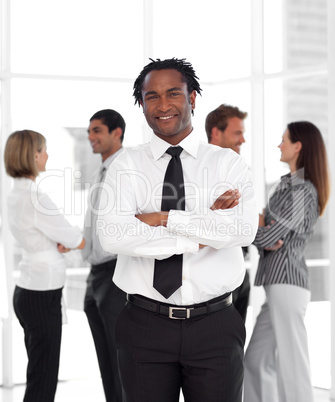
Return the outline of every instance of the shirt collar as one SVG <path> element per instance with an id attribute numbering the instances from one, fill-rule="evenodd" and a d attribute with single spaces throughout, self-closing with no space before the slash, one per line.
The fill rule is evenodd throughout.
<path id="1" fill-rule="evenodd" d="M 195 158 L 197 158 L 198 151 L 199 145 L 199 139 L 197 134 L 193 131 L 178 144 L 180 146 L 189 154 Z M 172 145 L 153 134 L 150 143 L 150 147 L 153 157 L 154 161 L 156 161 L 164 155 L 166 150 Z"/>
<path id="2" fill-rule="evenodd" d="M 14 178 L 13 184 L 15 189 L 36 189 L 37 187 L 37 185 L 35 181 L 31 179 L 23 177 L 19 177 L 21 178 Z"/>
<path id="3" fill-rule="evenodd" d="M 104 168 L 107 170 L 113 161 L 123 150 L 122 146 L 120 149 L 108 157 L 102 164 L 101 169 Z"/>
<path id="4" fill-rule="evenodd" d="M 281 180 L 284 186 L 294 186 L 302 184 L 305 181 L 303 177 L 301 177 L 301 173 L 300 172 L 297 172 L 293 173 L 289 173 L 281 177 Z"/>

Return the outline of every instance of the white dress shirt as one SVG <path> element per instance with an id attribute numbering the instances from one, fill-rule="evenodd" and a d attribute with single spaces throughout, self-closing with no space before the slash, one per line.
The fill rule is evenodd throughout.
<path id="1" fill-rule="evenodd" d="M 109 167 L 118 154 L 124 150 L 122 148 L 110 156 L 105 160 L 94 174 L 88 198 L 88 208 L 85 216 L 84 231 L 84 236 L 86 241 L 85 246 L 82 252 L 83 259 L 88 261 L 90 264 L 95 265 L 104 263 L 104 262 L 116 259 L 117 255 L 103 250 L 95 230 L 97 215 L 97 210 L 99 206 L 102 182 L 103 182 L 107 171 Z"/>
<path id="2" fill-rule="evenodd" d="M 65 280 L 65 271 L 66 265 L 64 257 L 57 249 L 57 243 L 61 243 L 68 248 L 77 248 L 82 241 L 83 235 L 78 227 L 73 227 L 58 210 L 56 206 L 51 200 L 48 195 L 40 191 L 35 181 L 24 178 L 14 179 L 14 186 L 7 198 L 9 226 L 14 237 L 22 249 L 22 259 L 19 264 L 20 275 L 16 282 L 17 286 L 27 289 L 40 291 L 58 289 L 64 286 Z"/>
<path id="3" fill-rule="evenodd" d="M 178 144 L 184 149 L 180 156 L 183 168 L 186 203 L 186 211 L 170 210 L 167 227 L 152 227 L 135 218 L 135 214 L 157 212 L 161 210 L 162 187 L 167 166 L 171 157 L 164 153 L 171 145 L 154 135 L 149 143 L 128 149 L 117 157 L 107 173 L 100 204 L 100 214 L 97 223 L 97 229 L 102 247 L 106 250 L 119 254 L 113 281 L 126 293 L 136 293 L 160 301 L 180 305 L 188 305 L 206 301 L 233 290 L 242 283 L 245 273 L 245 266 L 241 246 L 247 246 L 252 242 L 256 234 L 258 225 L 258 217 L 253 189 L 247 165 L 238 154 L 230 150 L 200 142 L 194 131 Z M 167 258 L 174 254 L 183 254 L 183 266 L 182 287 L 166 300 L 153 286 L 154 260 Z M 227 190 L 238 188 L 242 194 L 239 205 L 230 210 L 212 211 L 210 208 L 216 199 Z M 208 246 L 199 250 L 199 244 Z"/>

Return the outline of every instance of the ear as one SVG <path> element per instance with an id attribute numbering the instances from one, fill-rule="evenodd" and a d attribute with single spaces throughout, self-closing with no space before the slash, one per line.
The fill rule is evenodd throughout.
<path id="1" fill-rule="evenodd" d="M 190 95 L 190 102 L 192 110 L 196 109 L 195 108 L 195 104 L 196 96 L 197 94 L 195 90 L 194 89 Z"/>
<path id="2" fill-rule="evenodd" d="M 112 130 L 112 133 L 110 134 L 114 135 L 115 138 L 119 138 L 120 139 L 122 135 L 122 129 L 119 127 L 115 128 L 117 129 Z"/>
<path id="3" fill-rule="evenodd" d="M 213 127 L 212 129 L 211 136 L 211 142 L 209 143 L 216 145 L 218 145 L 219 141 L 220 131 L 217 127 Z"/>
<path id="4" fill-rule="evenodd" d="M 295 147 L 295 151 L 298 153 L 300 153 L 300 152 L 302 148 L 302 143 L 300 141 L 296 141 L 298 142 L 294 143 Z"/>

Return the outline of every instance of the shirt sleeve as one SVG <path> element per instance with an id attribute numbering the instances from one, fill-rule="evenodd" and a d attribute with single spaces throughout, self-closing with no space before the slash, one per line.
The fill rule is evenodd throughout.
<path id="1" fill-rule="evenodd" d="M 249 171 L 247 166 L 242 158 L 237 155 L 233 154 L 232 158 L 227 165 L 219 167 L 222 171 L 227 173 L 223 177 L 220 189 L 237 189 L 241 192 L 241 197 L 237 206 L 231 209 L 223 210 L 212 210 L 207 208 L 203 211 L 196 211 L 192 212 L 175 210 L 170 211 L 167 226 L 168 232 L 188 237 L 188 238 L 196 242 L 218 249 L 226 247 L 241 246 L 246 246 L 252 243 L 256 235 L 258 223 L 258 217 L 253 187 Z M 212 200 L 214 202 L 217 197 L 223 193 L 216 194 L 216 198 Z"/>
<path id="2" fill-rule="evenodd" d="M 107 252 L 145 258 L 164 259 L 169 257 L 174 254 L 193 253 L 197 253 L 199 249 L 199 244 L 189 239 L 170 232 L 168 229 L 162 226 L 152 227 L 142 222 L 135 217 L 137 210 L 136 199 L 132 183 L 131 174 L 126 174 L 128 167 L 119 157 L 111 166 L 107 172 L 100 199 L 99 214 L 96 225 L 96 229 L 102 248 Z M 117 172 L 121 170 L 123 171 L 121 184 L 117 177 Z"/>
<path id="3" fill-rule="evenodd" d="M 283 238 L 293 231 L 300 233 L 302 230 L 305 231 L 304 224 L 305 219 L 315 201 L 310 191 L 305 187 L 297 187 L 297 188 L 286 193 L 284 202 L 282 199 L 282 206 L 280 211 L 271 211 L 268 206 L 266 210 L 269 215 L 270 213 L 274 222 L 266 226 L 259 227 L 253 244 L 259 249 L 262 249 L 274 246 L 277 241 Z"/>
<path id="4" fill-rule="evenodd" d="M 83 237 L 81 230 L 77 227 L 71 225 L 47 194 L 42 193 L 38 195 L 38 203 L 35 204 L 34 223 L 37 229 L 41 231 L 46 237 L 55 242 L 63 245 L 68 248 L 75 249 L 81 244 Z"/>

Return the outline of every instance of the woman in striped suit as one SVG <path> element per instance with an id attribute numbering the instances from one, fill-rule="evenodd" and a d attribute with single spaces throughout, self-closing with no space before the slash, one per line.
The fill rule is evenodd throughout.
<path id="1" fill-rule="evenodd" d="M 309 122 L 293 122 L 288 125 L 279 147 L 281 151 L 281 160 L 289 165 L 290 173 L 282 177 L 270 198 L 268 204 L 259 220 L 259 228 L 253 244 L 257 247 L 260 255 L 258 268 L 255 279 L 255 285 L 265 287 L 266 299 L 259 315 L 246 353 L 245 368 L 244 402 L 313 402 L 313 392 L 311 382 L 307 338 L 304 320 L 306 309 L 310 299 L 308 271 L 304 257 L 304 251 L 311 236 L 318 217 L 323 214 L 329 195 L 329 185 L 327 159 L 325 147 L 319 128 Z"/>
<path id="2" fill-rule="evenodd" d="M 28 358 L 26 391 L 24 397 L 24 402 L 53 402 L 57 386 L 62 326 L 61 297 L 65 279 L 65 261 L 63 255 L 59 253 L 65 248 L 84 248 L 85 241 L 79 228 L 71 226 L 62 214 L 58 212 L 57 208 L 48 195 L 39 191 L 35 180 L 40 172 L 45 171 L 45 167 L 48 157 L 46 150 L 46 140 L 41 134 L 30 130 L 23 130 L 11 134 L 6 143 L 4 159 L 7 174 L 14 179 L 13 189 L 8 195 L 8 212 L 9 226 L 16 241 L 22 249 L 22 258 L 19 264 L 20 275 L 17 279 L 14 294 L 14 310 L 24 331 L 24 337 Z"/>

